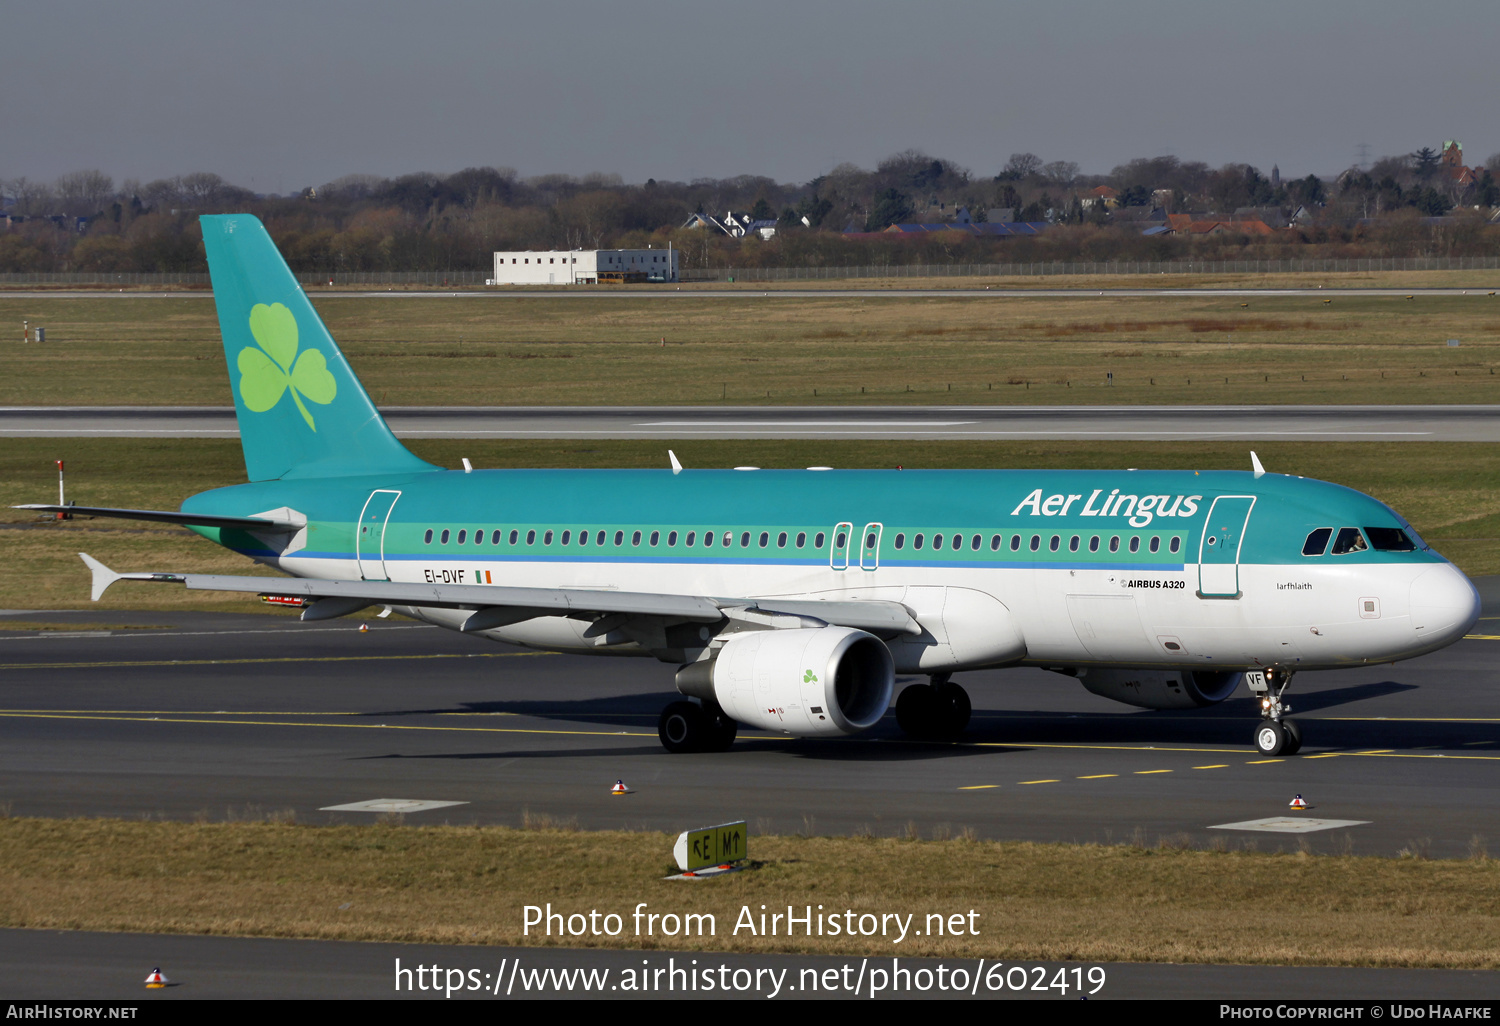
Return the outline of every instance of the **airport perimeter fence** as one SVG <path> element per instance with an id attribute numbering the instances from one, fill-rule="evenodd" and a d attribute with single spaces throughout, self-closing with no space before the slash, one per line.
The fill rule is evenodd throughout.
<path id="1" fill-rule="evenodd" d="M 1021 262 L 1017 263 L 889 264 L 849 266 L 761 268 L 683 268 L 682 281 L 705 282 L 773 282 L 904 278 L 983 277 L 1125 276 L 1142 275 L 1332 273 L 1398 271 L 1500 270 L 1500 256 L 1450 257 L 1180 261 Z M 484 287 L 492 271 L 347 272 L 299 273 L 296 278 L 304 285 L 363 286 Z M 207 273 L 118 273 L 50 272 L 46 273 L 0 273 L 0 286 L 35 285 L 66 285 L 90 287 L 159 286 L 208 286 Z"/>

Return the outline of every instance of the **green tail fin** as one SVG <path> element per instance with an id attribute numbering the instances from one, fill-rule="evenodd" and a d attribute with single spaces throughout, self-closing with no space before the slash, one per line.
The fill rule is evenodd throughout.
<path id="1" fill-rule="evenodd" d="M 392 434 L 260 222 L 254 215 L 203 215 L 200 220 L 233 393 L 245 461 L 250 480 L 417 472 L 438 469 L 410 453 Z"/>

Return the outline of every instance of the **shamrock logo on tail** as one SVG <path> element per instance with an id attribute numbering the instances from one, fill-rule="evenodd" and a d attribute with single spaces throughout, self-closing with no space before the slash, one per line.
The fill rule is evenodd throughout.
<path id="1" fill-rule="evenodd" d="M 286 305 L 278 303 L 272 305 L 256 304 L 249 315 L 249 328 L 259 347 L 246 347 L 239 352 L 237 363 L 240 373 L 239 392 L 247 407 L 254 412 L 265 412 L 276 406 L 285 391 L 290 390 L 294 402 L 311 429 L 317 431 L 314 421 L 302 398 L 321 405 L 331 404 L 336 395 L 336 380 L 328 370 L 326 359 L 318 349 L 310 349 L 298 355 L 299 335 L 296 320 Z"/>
<path id="2" fill-rule="evenodd" d="M 814 683 L 818 682 L 818 678 L 809 668 L 805 673 L 803 680 L 804 683 Z"/>

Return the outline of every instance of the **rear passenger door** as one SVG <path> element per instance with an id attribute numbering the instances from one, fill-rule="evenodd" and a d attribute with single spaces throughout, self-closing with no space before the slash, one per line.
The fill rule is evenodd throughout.
<path id="1" fill-rule="evenodd" d="M 830 537 L 830 565 L 831 569 L 842 571 L 849 567 L 849 556 L 853 530 L 853 525 L 849 522 L 843 522 L 836 525 Z"/>

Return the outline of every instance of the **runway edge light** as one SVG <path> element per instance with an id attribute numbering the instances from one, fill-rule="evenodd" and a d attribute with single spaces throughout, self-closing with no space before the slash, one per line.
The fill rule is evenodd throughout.
<path id="1" fill-rule="evenodd" d="M 1289 808 L 1300 811 L 1308 808 L 1307 804 L 1301 795 L 1297 793 L 1289 804 Z"/>
<path id="2" fill-rule="evenodd" d="M 147 989 L 159 989 L 167 986 L 168 981 L 161 972 L 159 967 L 152 970 L 148 975 L 145 981 Z"/>
<path id="3" fill-rule="evenodd" d="M 617 780 L 610 790 L 610 795 L 623 795 L 631 793 L 622 780 Z"/>

